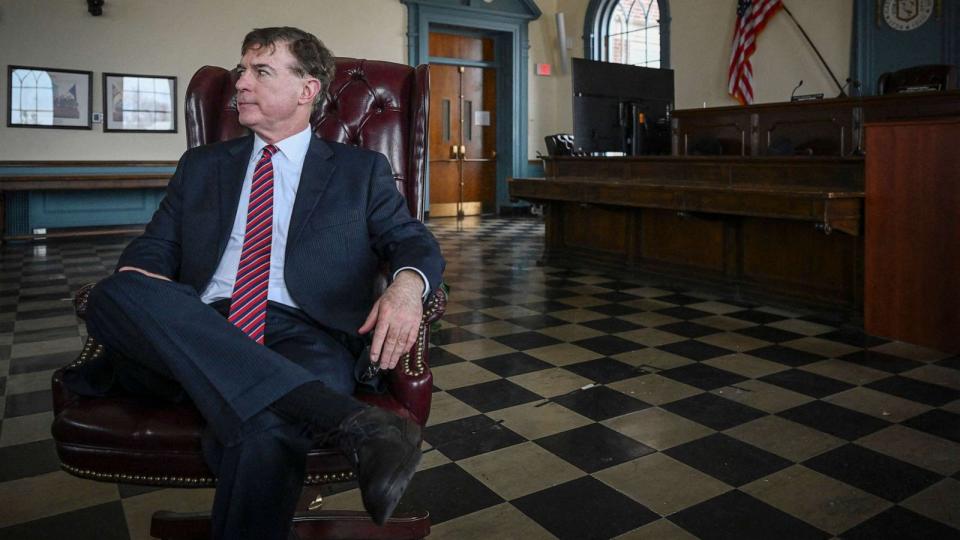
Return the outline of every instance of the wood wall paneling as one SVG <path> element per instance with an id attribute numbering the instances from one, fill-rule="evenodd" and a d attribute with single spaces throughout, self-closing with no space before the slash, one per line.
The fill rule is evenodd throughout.
<path id="1" fill-rule="evenodd" d="M 473 38 L 457 34 L 453 34 L 431 31 L 429 35 L 429 43 L 428 48 L 430 56 L 477 61 L 494 61 L 494 43 L 492 39 L 485 39 L 478 37 Z"/>
<path id="2" fill-rule="evenodd" d="M 680 265 L 718 274 L 724 274 L 724 228 L 723 221 L 717 217 L 697 216 L 679 216 L 676 211 L 645 209 L 641 211 L 640 239 L 642 243 L 641 259 L 656 262 Z"/>
<path id="3" fill-rule="evenodd" d="M 745 280 L 785 292 L 805 289 L 810 296 L 825 300 L 841 298 L 852 304 L 857 295 L 854 288 L 856 280 L 856 259 L 857 245 L 863 240 L 845 234 L 837 233 L 827 235 L 807 223 L 780 220 L 748 218 L 741 223 L 742 261 L 742 275 Z"/>
<path id="4" fill-rule="evenodd" d="M 748 155 L 753 156 L 788 155 L 843 156 L 858 155 L 862 152 L 863 126 L 865 122 L 873 122 L 960 114 L 960 90 L 942 92 L 831 99 L 791 103 L 773 103 L 704 109 L 685 109 L 674 111 L 672 121 L 673 154 L 682 156 L 717 153 L 732 156 Z"/>
<path id="5" fill-rule="evenodd" d="M 562 263 L 611 265 L 709 281 L 758 294 L 860 310 L 862 253 L 863 160 L 858 158 L 674 157 L 643 157 L 631 158 L 553 158 L 546 160 L 547 179 L 513 179 L 510 184 L 511 196 L 545 203 L 547 217 L 545 259 Z"/>
<path id="6" fill-rule="evenodd" d="M 829 100 L 821 103 L 818 108 L 802 107 L 783 107 L 772 114 L 769 110 L 762 114 L 756 114 L 753 119 L 757 135 L 756 144 L 752 149 L 754 155 L 788 155 L 847 156 L 853 154 L 855 129 L 853 107 L 849 102 Z"/>
<path id="7" fill-rule="evenodd" d="M 579 263 L 614 263 L 611 254 L 618 254 L 620 266 L 701 278 L 744 291 L 837 307 L 856 313 L 867 309 L 869 332 L 956 351 L 960 335 L 960 165 L 958 121 L 919 120 L 893 125 L 883 138 L 868 131 L 867 170 L 865 181 L 863 122 L 960 116 L 960 91 L 941 92 L 675 111 L 673 119 L 674 156 L 644 156 L 633 158 L 546 158 L 544 179 L 515 178 L 510 184 L 510 196 L 545 203 L 547 219 L 546 257 L 559 259 L 575 254 Z M 722 156 L 690 156 L 695 139 L 706 139 Z M 784 148 L 797 155 L 771 156 Z M 870 247 L 864 250 L 864 228 Z"/>
<path id="8" fill-rule="evenodd" d="M 626 233 L 629 227 L 630 213 L 628 209 L 596 205 L 578 204 L 564 204 L 562 241 L 565 248 L 575 248 L 602 252 L 619 255 L 626 260 L 628 239 Z"/>
<path id="9" fill-rule="evenodd" d="M 866 132 L 867 160 L 866 164 L 867 230 L 866 238 L 865 327 L 868 333 L 918 344 L 949 352 L 960 352 L 960 203 L 960 153 L 956 144 L 960 137 L 959 118 L 868 125 Z"/>

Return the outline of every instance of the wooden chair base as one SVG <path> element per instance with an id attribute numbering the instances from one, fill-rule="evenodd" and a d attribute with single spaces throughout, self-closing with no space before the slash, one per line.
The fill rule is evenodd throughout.
<path id="1" fill-rule="evenodd" d="M 388 520 L 384 526 L 378 526 L 372 521 L 367 513 L 359 511 L 324 511 L 320 512 L 297 514 L 293 521 L 293 538 L 300 540 L 358 540 L 362 539 L 379 540 L 415 540 L 427 537 L 430 532 L 430 522 L 429 513 L 425 511 L 407 514 L 398 514 Z M 153 514 L 151 525 L 151 535 L 162 540 L 208 540 L 210 536 L 210 515 L 202 513 L 182 513 L 166 511 L 158 511 Z"/>

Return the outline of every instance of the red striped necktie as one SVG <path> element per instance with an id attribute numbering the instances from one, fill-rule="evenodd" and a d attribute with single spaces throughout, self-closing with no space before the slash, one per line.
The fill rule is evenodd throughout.
<path id="1" fill-rule="evenodd" d="M 258 343 L 263 344 L 264 340 L 272 239 L 273 195 L 273 168 L 271 157 L 277 150 L 277 146 L 269 145 L 264 147 L 262 155 L 254 170 L 248 206 L 245 233 L 237 274 L 231 300 L 229 320 Z"/>

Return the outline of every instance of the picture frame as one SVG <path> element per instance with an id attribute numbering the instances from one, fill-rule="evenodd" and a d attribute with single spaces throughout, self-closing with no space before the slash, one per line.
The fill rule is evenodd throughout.
<path id="1" fill-rule="evenodd" d="M 8 85 L 7 100 L 7 127 L 47 128 L 60 129 L 92 129 L 92 87 L 93 73 L 89 71 L 10 65 L 7 70 Z"/>
<path id="2" fill-rule="evenodd" d="M 178 129 L 177 108 L 177 78 L 174 76 L 103 73 L 103 96 L 104 132 L 145 133 L 176 133 Z"/>

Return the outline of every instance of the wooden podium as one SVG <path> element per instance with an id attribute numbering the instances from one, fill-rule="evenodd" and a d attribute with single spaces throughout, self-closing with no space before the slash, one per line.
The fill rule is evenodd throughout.
<path id="1" fill-rule="evenodd" d="M 948 352 L 960 352 L 960 145 L 960 117 L 876 123 L 866 125 L 866 219 L 864 312 L 865 330 L 870 334 L 909 342 Z"/>

